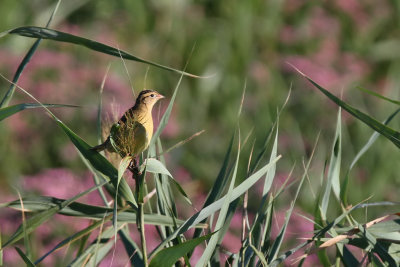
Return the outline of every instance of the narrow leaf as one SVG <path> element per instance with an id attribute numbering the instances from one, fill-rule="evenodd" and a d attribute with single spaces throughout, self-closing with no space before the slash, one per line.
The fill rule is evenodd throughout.
<path id="1" fill-rule="evenodd" d="M 191 251 L 197 246 L 203 242 L 209 239 L 214 233 L 212 233 L 207 235 L 187 241 L 172 247 L 166 248 L 157 253 L 153 258 L 150 263 L 149 267 L 168 266 L 172 266 L 176 262 L 182 257 Z"/>
<path id="2" fill-rule="evenodd" d="M 30 48 L 19 65 L 15 74 L 14 75 L 12 82 L 10 85 L 9 89 L 6 94 L 3 98 L 0 104 L 0 108 L 7 107 L 12 98 L 15 91 L 16 85 L 24 69 L 29 62 L 35 52 L 41 41 L 41 38 L 38 38 Z M 61 0 L 58 0 L 52 12 L 48 21 L 47 22 L 46 27 L 49 27 L 56 13 L 61 2 Z M 0 38 L 4 35 L 0 34 Z"/>
<path id="3" fill-rule="evenodd" d="M 28 267 L 33 267 L 37 266 L 22 252 L 22 250 L 17 247 L 15 247 L 16 250 L 23 260 Z"/>
<path id="4" fill-rule="evenodd" d="M 118 176 L 117 185 L 116 189 L 114 202 L 113 209 L 113 224 L 115 231 L 114 235 L 115 237 L 114 243 L 116 243 L 117 239 L 117 211 L 118 189 L 121 179 L 123 176 L 126 170 L 129 166 L 132 160 L 132 157 L 130 156 L 125 156 L 120 162 L 118 170 Z"/>
<path id="5" fill-rule="evenodd" d="M 375 92 L 359 86 L 355 87 L 359 90 L 374 96 L 391 103 L 393 104 L 400 105 L 400 101 L 397 101 L 386 97 L 379 94 Z"/>
<path id="6" fill-rule="evenodd" d="M 332 147 L 331 156 L 329 164 L 328 177 L 326 184 L 325 189 L 321 205 L 321 211 L 323 220 L 326 220 L 327 211 L 329 202 L 330 193 L 332 189 L 337 199 L 339 199 L 340 195 L 340 182 L 339 178 L 340 174 L 341 152 L 341 109 L 339 108 L 337 119 L 337 123 L 335 137 L 334 142 Z"/>
<path id="7" fill-rule="evenodd" d="M 178 182 L 175 180 L 162 162 L 154 158 L 149 158 L 145 160 L 145 164 L 142 165 L 144 169 L 144 165 L 146 167 L 146 171 L 152 173 L 156 173 L 168 176 L 169 177 L 171 182 L 175 185 L 184 198 L 190 205 L 192 204 L 186 193 Z"/>
<path id="8" fill-rule="evenodd" d="M 128 60 L 132 60 L 150 65 L 166 70 L 178 73 L 190 77 L 201 78 L 198 76 L 153 62 L 146 60 L 105 44 L 81 37 L 67 33 L 47 28 L 29 26 L 27 27 L 21 27 L 6 31 L 0 34 L 0 38 L 6 34 L 13 34 L 22 36 L 26 37 L 35 38 L 47 39 L 62 42 L 70 43 L 83 46 L 95 51 L 110 55 L 117 57 L 121 57 Z"/>
<path id="9" fill-rule="evenodd" d="M 73 105 L 53 104 L 41 104 L 27 103 L 23 103 L 21 104 L 17 104 L 12 106 L 0 108 L 0 121 L 1 121 L 10 116 L 18 112 L 26 109 L 37 108 L 43 108 L 43 106 L 51 108 L 58 107 L 80 107 L 78 106 Z"/>
<path id="10" fill-rule="evenodd" d="M 53 216 L 59 211 L 73 202 L 77 199 L 95 190 L 99 187 L 104 185 L 105 183 L 93 187 L 69 199 L 62 202 L 58 205 L 36 214 L 25 221 L 25 224 L 19 227 L 9 240 L 4 244 L 2 248 L 3 248 L 16 242 L 20 239 L 26 234 L 31 233 L 35 229 Z"/>
<path id="11" fill-rule="evenodd" d="M 62 209 L 57 210 L 57 213 L 64 215 L 91 219 L 96 220 L 101 220 L 104 218 L 104 214 L 112 214 L 113 209 L 108 207 L 95 206 L 77 202 L 71 202 L 68 206 L 62 207 Z M 45 211 L 65 205 L 64 204 L 67 200 L 50 197 L 38 196 L 33 197 L 27 197 L 22 199 L 24 204 L 24 212 L 40 212 Z M 174 222 L 170 217 L 158 214 L 144 214 L 144 220 L 146 224 L 159 225 L 173 226 Z M 136 223 L 136 215 L 135 210 L 124 208 L 119 210 L 118 211 L 118 222 L 132 223 Z M 1 204 L 0 207 L 8 207 L 16 209 L 21 209 L 21 204 L 19 200 Z M 185 222 L 179 219 L 175 219 L 175 223 L 179 225 L 183 224 Z M 199 224 L 194 227 L 204 228 L 205 224 Z"/>
<path id="12" fill-rule="evenodd" d="M 362 112 L 341 100 L 319 85 L 310 78 L 296 69 L 299 73 L 305 77 L 308 81 L 324 94 L 335 103 L 340 106 L 345 110 L 355 117 L 363 122 L 367 125 L 374 130 L 378 132 L 391 141 L 395 145 L 400 148 L 400 132 L 396 131 L 391 128 L 386 126 L 368 115 Z"/>

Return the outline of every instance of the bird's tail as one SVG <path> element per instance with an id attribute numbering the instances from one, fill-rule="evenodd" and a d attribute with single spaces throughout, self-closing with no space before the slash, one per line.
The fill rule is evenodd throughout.
<path id="1" fill-rule="evenodd" d="M 109 141 L 109 138 L 107 138 L 107 140 L 103 143 L 94 147 L 93 147 L 90 149 L 98 152 L 104 151 L 103 150 L 107 149 Z"/>

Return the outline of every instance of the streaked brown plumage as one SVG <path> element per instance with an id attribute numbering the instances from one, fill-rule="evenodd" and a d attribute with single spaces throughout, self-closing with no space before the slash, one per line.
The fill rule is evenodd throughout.
<path id="1" fill-rule="evenodd" d="M 118 122 L 111 127 L 110 134 L 104 143 L 101 144 L 92 148 L 92 150 L 101 151 L 106 149 L 111 152 L 117 152 L 123 157 L 128 155 L 135 156 L 144 151 L 148 146 L 153 134 L 152 108 L 156 102 L 165 97 L 153 90 L 144 90 L 139 93 L 134 106 L 125 112 Z"/>

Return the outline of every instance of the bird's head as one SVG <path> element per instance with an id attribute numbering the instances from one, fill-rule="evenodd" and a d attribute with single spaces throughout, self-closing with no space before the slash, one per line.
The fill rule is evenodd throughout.
<path id="1" fill-rule="evenodd" d="M 136 105 L 143 105 L 143 103 L 146 107 L 151 109 L 156 102 L 161 99 L 165 97 L 164 96 L 154 90 L 144 90 L 140 92 L 136 100 Z"/>

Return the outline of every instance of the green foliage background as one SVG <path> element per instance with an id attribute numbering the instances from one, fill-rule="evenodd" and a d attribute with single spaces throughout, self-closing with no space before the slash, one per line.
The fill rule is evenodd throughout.
<path id="1" fill-rule="evenodd" d="M 262 149 L 262 141 L 291 89 L 288 105 L 280 117 L 280 129 L 278 153 L 284 155 L 277 167 L 280 174 L 287 175 L 295 163 L 295 178 L 301 175 L 303 158 L 309 156 L 315 139 L 321 132 L 321 137 L 310 173 L 311 184 L 303 188 L 298 203 L 304 211 L 312 213 L 315 202 L 310 193 L 320 187 L 320 177 L 332 146 L 336 124 L 337 107 L 312 87 L 286 63 L 291 63 L 336 95 L 381 121 L 387 117 L 398 107 L 358 91 L 357 86 L 369 89 L 394 99 L 399 99 L 399 78 L 400 8 L 397 1 L 363 2 L 350 1 L 348 5 L 339 1 L 285 1 L 281 0 L 261 1 L 180 1 L 107 1 L 63 1 L 51 27 L 105 43 L 152 61 L 178 69 L 186 68 L 186 72 L 209 77 L 205 79 L 183 78 L 173 112 L 174 129 L 162 137 L 167 148 L 205 128 L 205 133 L 170 153 L 167 159 L 170 171 L 181 167 L 189 172 L 194 183 L 185 189 L 188 193 L 211 187 L 219 169 L 234 126 L 243 89 L 246 85 L 246 94 L 240 124 L 244 137 L 252 131 L 251 140 L 243 149 L 249 152 L 254 139 L 254 151 Z M 28 78 L 20 84 L 46 104 L 58 99 L 59 103 L 82 105 L 80 109 L 55 111 L 65 123 L 92 145 L 96 143 L 96 111 L 99 87 L 107 67 L 111 63 L 110 75 L 120 83 L 117 88 L 126 88 L 125 92 L 109 90 L 106 82 L 103 101 L 106 108 L 114 101 L 126 109 L 133 103 L 130 85 L 136 93 L 145 88 L 154 88 L 170 98 L 180 75 L 126 60 L 129 78 L 120 59 L 98 54 L 81 47 L 47 41 L 40 43 L 39 51 L 51 51 L 62 62 L 56 67 L 46 67 L 46 61 L 34 70 L 27 68 L 25 74 Z M 64 156 L 60 148 L 68 150 L 68 140 L 60 132 L 55 124 L 39 111 L 21 113 L 32 133 L 22 133 L 9 128 L 15 118 L 10 118 L 1 125 L 0 148 L 0 184 L 4 191 L 11 191 L 22 175 L 34 174 L 45 168 L 68 167 L 79 173 L 85 169 L 78 156 Z M 352 205 L 372 196 L 371 201 L 398 201 L 400 181 L 398 174 L 398 150 L 388 141 L 380 137 L 350 173 L 348 200 Z M 56 1 L 19 1 L 3 0 L 0 4 L 0 31 L 27 25 L 44 26 Z M 343 138 L 342 169 L 346 170 L 357 152 L 367 141 L 372 133 L 371 129 L 343 112 Z M 10 35 L 0 39 L 1 62 L 0 72 L 11 78 L 19 62 L 34 40 Z M 65 78 L 65 71 L 71 67 L 89 74 L 77 78 Z M 371 209 L 367 214 L 373 218 L 382 215 L 382 210 Z M 247 161 L 243 160 L 238 171 L 241 178 L 246 171 Z M 0 97 L 10 84 L 0 79 Z M 290 194 L 282 196 L 280 206 L 286 206 L 291 199 Z M 22 102 L 27 99 L 17 91 L 15 102 Z M 46 82 L 47 89 L 34 88 L 38 82 Z M 397 118 L 390 125 L 395 129 L 400 128 Z M 4 60 L 7 54 L 16 60 Z M 63 100 L 57 98 L 58 93 L 64 96 Z"/>

